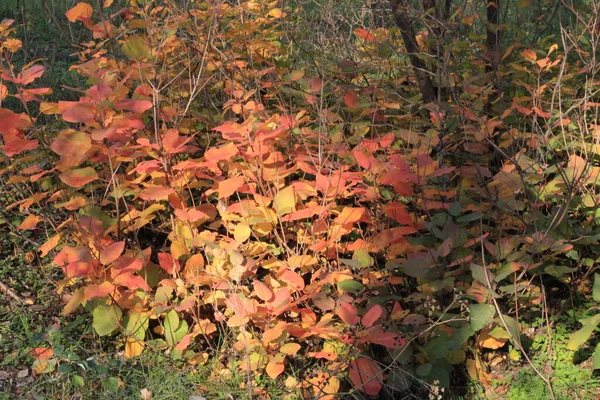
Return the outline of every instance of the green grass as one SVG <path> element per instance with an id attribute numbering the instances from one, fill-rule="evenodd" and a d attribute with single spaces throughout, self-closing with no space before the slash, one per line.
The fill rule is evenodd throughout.
<path id="1" fill-rule="evenodd" d="M 552 352 L 548 351 L 548 337 L 544 334 L 539 334 L 535 336 L 528 351 L 533 354 L 532 360 L 538 369 L 550 376 L 557 400 L 584 399 L 593 399 L 600 391 L 600 380 L 594 373 L 591 368 L 588 354 L 581 358 L 581 353 L 566 349 L 571 333 L 567 330 L 568 322 L 565 315 L 560 322 L 556 324 L 552 334 L 551 340 Z M 525 364 L 509 382 L 510 389 L 506 397 L 510 400 L 542 400 L 550 398 L 548 387 L 542 380 L 531 368 Z M 585 312 L 585 308 L 583 307 L 578 311 Z"/>

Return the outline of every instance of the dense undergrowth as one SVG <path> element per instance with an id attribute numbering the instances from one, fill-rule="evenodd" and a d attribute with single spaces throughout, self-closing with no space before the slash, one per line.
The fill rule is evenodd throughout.
<path id="1" fill-rule="evenodd" d="M 597 5 L 560 3 L 560 31 L 539 28 L 532 41 L 528 24 L 504 28 L 521 17 L 509 14 L 503 23 L 479 5 L 391 2 L 380 9 L 353 2 L 321 5 L 277 2 L 110 1 L 70 4 L 60 12 L 47 8 L 59 41 L 51 45 L 76 57 L 48 58 L 33 33 L 23 37 L 9 18 L 0 23 L 2 73 L 0 113 L 2 206 L 1 223 L 15 254 L 1 263 L 0 276 L 9 304 L 20 303 L 18 312 L 3 312 L 2 343 L 9 349 L 1 365 L 31 363 L 32 373 L 58 381 L 49 396 L 138 397 L 147 389 L 160 399 L 163 379 L 180 388 L 175 397 L 224 395 L 214 388 L 231 385 L 231 397 L 310 398 L 435 398 L 464 396 L 496 398 L 595 398 L 600 386 L 593 372 L 600 364 L 594 331 L 599 323 L 600 280 L 596 271 L 600 246 L 598 199 L 598 139 L 596 89 Z M 29 302 L 60 307 L 60 316 L 53 310 L 28 311 Z M 101 361 L 83 355 L 90 346 L 105 356 Z M 14 270 L 5 266 L 24 262 L 37 268 Z"/>

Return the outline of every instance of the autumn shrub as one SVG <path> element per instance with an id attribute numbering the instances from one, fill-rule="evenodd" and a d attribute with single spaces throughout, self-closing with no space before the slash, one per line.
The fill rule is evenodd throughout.
<path id="1" fill-rule="evenodd" d="M 192 363 L 204 363 L 227 337 L 237 353 L 228 366 L 275 378 L 308 359 L 314 368 L 303 372 L 300 384 L 307 396 L 331 398 L 347 384 L 372 397 L 410 389 L 407 372 L 436 387 L 448 388 L 456 366 L 466 364 L 469 374 L 484 382 L 491 379 L 478 354 L 512 345 L 527 360 L 519 326 L 519 310 L 547 303 L 543 278 L 562 279 L 582 265 L 595 264 L 597 166 L 592 165 L 596 126 L 587 119 L 598 104 L 579 101 L 570 86 L 590 60 L 580 48 L 553 44 L 537 51 L 518 43 L 504 52 L 498 73 L 512 77 L 502 89 L 480 72 L 487 65 L 477 59 L 477 47 L 458 39 L 443 50 L 455 60 L 438 71 L 438 100 L 425 103 L 409 64 L 399 29 L 367 18 L 351 20 L 345 41 L 317 42 L 319 52 L 304 52 L 297 9 L 281 7 L 278 1 L 249 1 L 233 7 L 227 2 L 134 1 L 114 14 L 79 2 L 65 17 L 89 30 L 93 40 L 80 44 L 79 62 L 71 67 L 87 84 L 76 90 L 78 101 L 44 102 L 49 89 L 32 87 L 45 68 L 35 63 L 16 71 L 9 58 L 22 44 L 12 37 L 11 20 L 0 24 L 3 70 L 2 99 L 11 96 L 23 103 L 24 114 L 0 107 L 0 128 L 6 165 L 0 172 L 4 182 L 27 194 L 7 207 L 27 213 L 17 232 L 43 225 L 49 235 L 39 249 L 65 275 L 56 285 L 67 300 L 64 315 L 85 307 L 91 314 L 97 335 L 116 335 L 128 357 L 137 357 L 149 345 Z M 448 18 L 456 36 L 472 24 L 468 7 Z M 43 130 L 36 109 L 62 127 L 57 134 Z M 426 31 L 421 33 L 421 46 L 428 46 Z M 36 360 L 40 371 L 49 357 Z"/>

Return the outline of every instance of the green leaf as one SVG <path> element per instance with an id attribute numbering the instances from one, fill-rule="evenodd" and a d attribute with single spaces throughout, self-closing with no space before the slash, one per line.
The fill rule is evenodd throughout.
<path id="1" fill-rule="evenodd" d="M 92 315 L 93 317 L 93 328 L 99 336 L 105 336 L 115 332 L 119 328 L 122 315 L 121 309 L 115 305 L 100 305 L 94 308 Z"/>
<path id="2" fill-rule="evenodd" d="M 485 304 L 472 304 L 469 306 L 470 314 L 470 320 L 471 326 L 474 331 L 478 331 L 484 327 L 489 324 L 495 315 L 496 311 L 495 307 L 493 305 Z"/>
<path id="3" fill-rule="evenodd" d="M 121 382 L 118 378 L 114 377 L 109 377 L 109 378 L 103 381 L 103 386 L 105 390 L 111 393 L 115 393 L 118 392 L 121 384 Z"/>
<path id="4" fill-rule="evenodd" d="M 482 283 L 487 287 L 488 283 L 488 279 L 486 279 L 486 271 L 487 271 L 489 282 L 493 282 L 494 278 L 493 274 L 489 271 L 488 271 L 483 267 L 473 263 L 471 263 L 470 266 L 471 271 L 473 276 L 473 278 Z"/>
<path id="5" fill-rule="evenodd" d="M 164 325 L 164 331 L 165 339 L 168 345 L 173 346 L 177 344 L 185 335 L 188 331 L 188 323 L 184 320 L 180 321 L 178 313 L 174 309 L 165 316 Z"/>
<path id="6" fill-rule="evenodd" d="M 363 290 L 364 287 L 363 284 L 355 280 L 345 280 L 337 283 L 337 285 L 340 290 L 347 292 L 357 292 Z"/>
<path id="7" fill-rule="evenodd" d="M 581 345 L 587 341 L 597 326 L 600 322 L 600 314 L 581 320 L 583 327 L 573 334 L 572 335 L 567 347 L 570 350 L 577 350 Z"/>
<path id="8" fill-rule="evenodd" d="M 374 264 L 374 260 L 366 250 L 362 249 L 359 249 L 354 252 L 352 259 L 358 261 L 361 267 L 366 268 L 371 266 Z"/>
<path id="9" fill-rule="evenodd" d="M 148 327 L 149 321 L 149 317 L 139 311 L 131 310 L 128 314 L 125 325 L 125 335 L 128 337 L 134 337 L 142 341 L 145 339 L 145 332 Z"/>
<path id="10" fill-rule="evenodd" d="M 503 315 L 504 322 L 505 322 L 512 339 L 513 340 L 520 344 L 521 342 L 520 334 L 520 330 L 517 321 L 513 318 L 509 316 L 505 315 Z M 501 321 L 498 317 L 497 321 L 499 325 L 504 326 Z"/>
<path id="11" fill-rule="evenodd" d="M 459 349 L 469 338 L 473 336 L 475 332 L 470 324 L 466 324 L 455 330 L 452 333 L 451 342 L 452 344 L 450 349 L 453 350 Z"/>
<path id="12" fill-rule="evenodd" d="M 443 358 L 447 355 L 453 344 L 448 338 L 446 334 L 441 334 L 441 335 L 429 341 L 425 347 L 426 354 L 429 360 L 435 360 Z"/>
<path id="13" fill-rule="evenodd" d="M 595 273 L 594 279 L 593 290 L 593 299 L 598 302 L 600 302 L 600 275 L 599 273 Z"/>
<path id="14" fill-rule="evenodd" d="M 77 387 L 83 387 L 85 384 L 84 379 L 82 376 L 78 375 L 74 375 L 71 379 L 72 384 Z"/>
<path id="15" fill-rule="evenodd" d="M 122 50 L 126 57 L 130 59 L 138 59 L 151 56 L 151 51 L 149 47 L 143 37 L 139 35 L 135 35 L 130 37 L 123 45 Z"/>
<path id="16" fill-rule="evenodd" d="M 592 356 L 592 363 L 593 369 L 600 369 L 600 344 L 598 344 Z"/>

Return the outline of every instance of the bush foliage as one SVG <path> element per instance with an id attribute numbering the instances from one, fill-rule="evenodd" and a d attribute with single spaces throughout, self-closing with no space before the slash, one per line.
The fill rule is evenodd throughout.
<path id="1" fill-rule="evenodd" d="M 23 214 L 15 232 L 44 228 L 47 235 L 38 251 L 64 273 L 55 286 L 65 299 L 64 315 L 85 307 L 99 336 L 114 336 L 129 357 L 137 357 L 149 346 L 194 364 L 204 364 L 222 341 L 231 340 L 236 353 L 229 366 L 277 380 L 308 359 L 312 368 L 300 383 L 307 396 L 332 399 L 342 391 L 357 390 L 368 396 L 394 395 L 411 387 L 406 371 L 430 385 L 432 394 L 449 387 L 463 365 L 472 377 L 486 384 L 495 379 L 480 354 L 504 348 L 515 362 L 528 362 L 552 391 L 552 377 L 530 363 L 519 315 L 538 306 L 545 313 L 556 301 L 548 291 L 579 281 L 584 291 L 598 260 L 598 142 L 595 53 L 597 38 L 593 6 L 560 10 L 580 18 L 570 27 L 527 43 L 528 33 L 515 29 L 510 46 L 501 47 L 504 25 L 476 5 L 426 8 L 419 20 L 408 2 L 391 0 L 392 19 L 382 21 L 376 8 L 342 14 L 333 6 L 316 15 L 301 4 L 256 0 L 236 4 L 225 2 L 131 0 L 123 9 L 106 0 L 101 8 L 80 2 L 64 15 L 71 23 L 86 29 L 71 68 L 85 85 L 71 89 L 78 101 L 44 101 L 53 90 L 35 86 L 46 70 L 39 59 L 17 68 L 13 59 L 21 46 L 8 19 L 0 23 L 2 66 L 0 125 L 4 163 L 0 178 L 16 194 L 6 207 Z M 592 314 L 572 337 L 569 346 L 574 351 L 586 342 L 600 321 Z M 34 355 L 38 373 L 58 361 L 51 349 L 37 348 Z M 595 352 L 594 367 L 600 367 L 600 351 Z M 592 290 L 600 300 L 600 281 Z"/>

